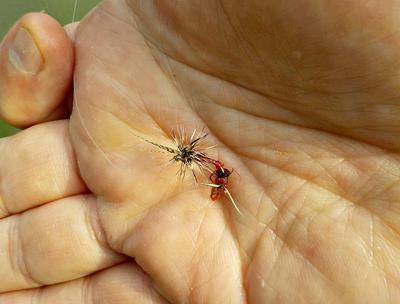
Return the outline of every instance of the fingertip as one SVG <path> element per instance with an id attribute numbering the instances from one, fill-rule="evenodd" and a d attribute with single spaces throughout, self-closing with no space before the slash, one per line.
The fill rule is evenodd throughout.
<path id="1" fill-rule="evenodd" d="M 49 117 L 54 118 L 53 112 L 57 109 L 57 116 L 62 117 L 68 114 L 59 110 L 64 99 L 71 85 L 74 59 L 74 54 L 72 42 L 66 32 L 56 20 L 44 13 L 29 13 L 21 18 L 12 28 L 4 39 L 0 49 L 0 116 L 9 123 L 17 127 L 26 127 L 44 121 Z"/>

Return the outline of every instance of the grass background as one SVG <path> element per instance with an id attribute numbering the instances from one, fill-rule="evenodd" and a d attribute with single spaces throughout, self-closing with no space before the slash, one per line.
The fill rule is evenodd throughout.
<path id="1" fill-rule="evenodd" d="M 75 15 L 75 21 L 79 20 L 101 0 L 0 0 L 0 41 L 8 30 L 20 17 L 29 12 L 44 12 L 54 17 L 63 25 L 70 23 L 73 19 L 74 13 L 74 9 L 76 6 Z M 0 137 L 7 136 L 16 133 L 18 130 L 9 126 L 0 120 Z"/>

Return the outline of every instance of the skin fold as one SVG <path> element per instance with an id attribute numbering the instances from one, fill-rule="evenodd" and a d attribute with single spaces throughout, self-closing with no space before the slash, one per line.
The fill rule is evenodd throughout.
<path id="1" fill-rule="evenodd" d="M 324 0 L 278 1 L 114 1 L 103 2 L 82 21 L 74 33 L 75 60 L 72 115 L 69 120 L 40 124 L 0 142 L 0 149 L 8 150 L 12 142 L 20 152 L 23 133 L 38 139 L 43 133 L 62 134 L 64 139 L 56 145 L 65 152 L 61 163 L 68 163 L 68 179 L 55 178 L 62 187 L 47 199 L 28 199 L 25 206 L 16 208 L 12 198 L 5 199 L 5 186 L 0 188 L 6 212 L 0 222 L 0 239 L 18 224 L 22 243 L 11 256 L 23 256 L 24 278 L 0 279 L 0 303 L 26 303 L 37 298 L 39 303 L 51 303 L 57 289 L 63 290 L 58 303 L 266 303 L 398 303 L 400 299 L 400 206 L 400 183 L 398 71 L 400 46 L 398 15 L 400 4 L 396 1 L 347 1 L 342 3 Z M 171 132 L 182 127 L 190 134 L 195 129 L 208 131 L 207 144 L 218 146 L 208 153 L 236 173 L 230 174 L 228 188 L 243 214 L 239 215 L 225 197 L 215 202 L 209 198 L 211 188 L 193 182 L 189 173 L 183 182 L 176 178 L 177 166 L 167 164 L 169 157 L 141 139 L 137 135 L 164 145 L 172 145 Z M 49 230 L 33 219 L 51 219 L 57 210 L 70 213 L 61 218 L 65 231 L 56 229 L 49 233 L 53 242 L 32 242 Z M 109 298 L 94 300 L 92 296 L 107 285 Z M 43 164 L 32 169 L 42 173 L 51 170 Z M 7 264 L 0 254 L 0 269 Z M 40 254 L 51 257 L 40 261 Z M 105 284 L 116 280 L 122 284 Z"/>

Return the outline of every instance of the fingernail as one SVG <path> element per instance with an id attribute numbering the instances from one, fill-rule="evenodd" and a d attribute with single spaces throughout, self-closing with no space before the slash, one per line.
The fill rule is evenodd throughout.
<path id="1" fill-rule="evenodd" d="M 31 34 L 25 28 L 19 28 L 12 44 L 9 50 L 9 61 L 19 72 L 31 74 L 37 74 L 41 69 L 43 65 L 43 58 Z"/>

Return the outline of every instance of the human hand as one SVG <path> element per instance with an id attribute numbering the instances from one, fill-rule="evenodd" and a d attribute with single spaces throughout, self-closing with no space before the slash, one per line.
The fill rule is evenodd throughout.
<path id="1" fill-rule="evenodd" d="M 82 177 L 96 196 L 96 207 L 108 245 L 117 252 L 133 257 L 148 274 L 159 292 L 171 302 L 250 303 L 278 302 L 371 303 L 398 302 L 398 218 L 399 177 L 398 145 L 396 51 L 398 47 L 396 31 L 395 3 L 370 3 L 362 8 L 358 3 L 335 4 L 327 1 L 289 2 L 279 3 L 247 2 L 241 7 L 231 2 L 215 7 L 215 2 L 188 3 L 178 6 L 162 2 L 156 4 L 131 2 L 129 7 L 116 1 L 104 3 L 84 21 L 77 33 L 77 67 L 75 77 L 75 105 L 71 123 L 71 134 Z M 135 135 L 135 131 L 156 139 L 179 125 L 187 130 L 206 126 L 210 132 L 210 140 L 219 144 L 218 157 L 240 173 L 230 179 L 230 189 L 244 215 L 238 215 L 226 200 L 214 204 L 207 199 L 209 189 L 177 182 L 171 167 L 158 168 L 163 162 Z"/>
<path id="2" fill-rule="evenodd" d="M 12 137 L 0 139 L 0 304 L 25 303 L 90 303 L 134 303 L 162 302 L 151 286 L 149 279 L 133 261 L 109 248 L 98 220 L 95 200 L 80 177 L 70 141 L 67 119 L 51 122 L 41 123 Z M 0 56 L 0 111 L 3 117 L 15 126 L 24 127 L 41 122 L 68 116 L 69 92 L 72 77 L 73 55 L 72 44 L 65 31 L 51 18 L 43 14 L 27 14 L 10 31 L 1 45 Z M 17 41 L 17 49 L 28 53 L 28 58 L 9 58 L 12 41 Z M 68 25 L 66 31 L 73 37 L 75 25 Z M 27 43 L 31 36 L 41 53 Z M 40 61 L 26 61 L 29 57 Z M 24 29 L 17 35 L 18 28 Z"/>

